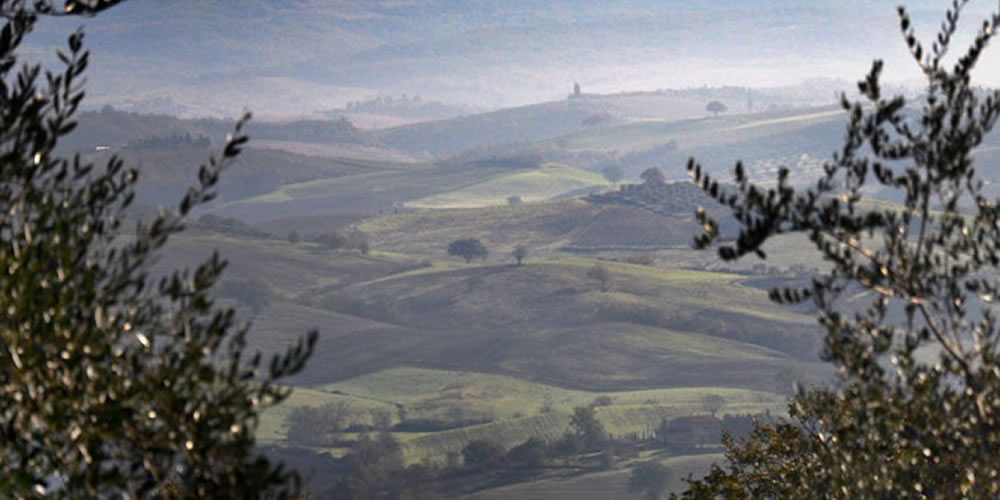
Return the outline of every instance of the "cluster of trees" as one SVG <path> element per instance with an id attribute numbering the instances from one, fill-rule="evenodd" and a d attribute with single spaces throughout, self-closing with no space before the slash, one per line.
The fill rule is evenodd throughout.
<path id="1" fill-rule="evenodd" d="M 354 411 L 348 402 L 336 401 L 317 407 L 300 406 L 291 411 L 286 420 L 287 429 L 286 438 L 290 443 L 307 446 L 333 446 L 338 444 L 341 434 Z"/>
<path id="2" fill-rule="evenodd" d="M 626 205 L 635 206 L 656 213 L 668 214 L 689 213 L 699 206 L 709 206 L 714 205 L 714 201 L 693 184 L 688 182 L 673 182 L 667 183 L 663 171 L 655 167 L 650 167 L 640 173 L 641 184 L 622 184 L 618 190 L 587 196 L 587 200 L 592 203 Z"/>
<path id="3" fill-rule="evenodd" d="M 486 483 L 494 485 L 525 480 L 542 474 L 545 468 L 557 464 L 582 468 L 608 469 L 620 458 L 636 457 L 639 449 L 651 445 L 661 448 L 665 445 L 657 441 L 632 442 L 610 438 L 596 415 L 596 405 L 608 402 L 595 400 L 594 404 L 575 408 L 564 436 L 553 443 L 534 437 L 508 449 L 494 441 L 483 439 L 470 441 L 457 453 L 450 453 L 447 465 L 442 466 L 429 462 L 403 467 L 399 445 L 389 432 L 388 419 L 373 418 L 373 427 L 362 429 L 359 439 L 351 445 L 349 453 L 325 469 L 336 471 L 334 485 L 315 491 L 321 495 L 332 495 L 336 498 L 366 499 L 371 498 L 438 498 L 445 493 L 452 494 L 479 489 Z M 658 459 L 653 459 L 633 465 L 628 490 L 653 498 L 660 498 L 666 490 L 671 473 Z M 731 417 L 727 415 L 723 420 L 707 417 L 717 423 L 723 422 L 722 428 L 740 435 L 747 433 L 753 418 L 749 416 Z M 718 432 L 712 439 L 717 443 L 721 439 Z M 318 428 L 314 431 L 322 434 L 325 430 Z"/>
<path id="4" fill-rule="evenodd" d="M 541 473 L 541 468 L 553 460 L 567 460 L 579 455 L 602 451 L 608 441 L 604 428 L 596 418 L 592 407 L 581 407 L 574 410 L 574 415 L 564 437 L 554 444 L 538 438 L 531 438 L 508 450 L 491 440 L 475 440 L 466 444 L 461 451 L 450 455 L 448 464 L 444 466 L 429 462 L 404 466 L 400 445 L 392 435 L 388 412 L 372 413 L 372 426 L 363 428 L 345 456 L 321 467 L 324 476 L 332 478 L 312 492 L 322 497 L 353 499 L 424 499 L 440 498 L 445 494 L 455 494 L 488 481 L 515 481 Z M 328 444 L 337 443 L 344 423 L 343 416 L 351 409 L 341 406 L 297 409 L 293 420 L 294 432 L 310 445 L 317 446 L 314 434 L 322 435 Z M 289 440 L 293 439 L 293 428 L 289 428 Z"/>
<path id="5" fill-rule="evenodd" d="M 192 148 L 200 150 L 207 150 L 211 146 L 211 142 L 209 138 L 202 135 L 194 137 L 188 132 L 178 133 L 168 136 L 153 135 L 153 136 L 140 139 L 131 140 L 127 143 L 126 148 L 135 150 L 154 149 L 161 149 L 172 150 L 178 148 Z"/>
<path id="6" fill-rule="evenodd" d="M 198 218 L 196 225 L 197 228 L 221 233 L 232 236 L 240 236 L 261 239 L 272 239 L 270 234 L 239 219 L 234 217 L 229 217 L 212 214 L 205 214 Z"/>
<path id="7" fill-rule="evenodd" d="M 468 263 L 475 259 L 481 259 L 485 261 L 489 254 L 489 250 L 486 247 L 479 239 L 471 238 L 452 241 L 447 248 L 447 254 L 462 257 Z M 516 261 L 518 265 L 522 265 L 524 259 L 529 255 L 529 250 L 527 246 L 522 244 L 518 244 L 511 250 L 510 254 Z"/>
<path id="8" fill-rule="evenodd" d="M 467 468 L 482 470 L 513 469 L 522 474 L 538 468 L 553 460 L 571 458 L 579 455 L 602 451 L 607 445 L 609 437 L 602 423 L 597 419 L 594 405 L 576 407 L 563 438 L 551 443 L 536 437 L 531 438 L 508 450 L 501 445 L 490 440 L 475 440 L 470 442 L 462 449 L 461 456 L 463 465 Z"/>
<path id="9" fill-rule="evenodd" d="M 368 235 L 358 230 L 354 230 L 346 234 L 336 231 L 330 231 L 309 235 L 305 240 L 313 242 L 328 250 L 338 250 L 342 249 L 351 250 L 356 250 L 365 255 L 371 251 Z M 290 231 L 287 237 L 288 242 L 294 245 L 300 243 L 304 238 L 296 231 Z"/>
<path id="10" fill-rule="evenodd" d="M 351 101 L 346 104 L 345 109 L 349 111 L 378 111 L 380 108 L 398 106 L 420 105 L 423 101 L 421 97 L 417 95 L 410 98 L 405 93 L 396 98 L 388 95 L 375 97 L 366 101 Z"/>

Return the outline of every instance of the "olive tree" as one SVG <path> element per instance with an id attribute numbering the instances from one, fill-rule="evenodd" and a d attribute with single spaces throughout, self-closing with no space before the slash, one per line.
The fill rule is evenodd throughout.
<path id="1" fill-rule="evenodd" d="M 719 114 L 727 111 L 728 107 L 722 102 L 713 100 L 706 104 L 706 111 L 713 113 L 714 116 L 718 117 Z"/>
<path id="2" fill-rule="evenodd" d="M 470 263 L 473 259 L 478 258 L 485 260 L 489 253 L 488 249 L 478 239 L 471 238 L 452 241 L 447 248 L 448 255 L 456 255 L 465 259 L 466 263 Z"/>
<path id="3" fill-rule="evenodd" d="M 929 49 L 919 42 L 905 8 L 898 8 L 903 39 L 927 80 L 926 92 L 911 103 L 901 96 L 884 96 L 880 86 L 881 62 L 877 61 L 859 86 L 860 101 L 841 97 L 848 119 L 844 145 L 825 166 L 823 175 L 805 189 L 791 186 L 787 168 L 778 171 L 776 187 L 762 188 L 749 180 L 741 163 L 734 168 L 734 188 L 723 187 L 692 160 L 688 167 L 698 185 L 729 209 L 742 228 L 736 240 L 718 247 L 719 257 L 729 261 L 751 254 L 765 256 L 764 244 L 776 235 L 803 233 L 832 268 L 805 287 L 772 290 L 771 298 L 779 302 L 813 301 L 825 331 L 823 355 L 840 373 L 836 386 L 800 391 L 790 403 L 790 420 L 771 425 L 759 425 L 747 441 L 727 440 L 728 466 L 714 468 L 704 479 L 691 482 L 684 497 L 771 498 L 994 498 L 1000 495 L 1000 464 L 995 453 L 1000 446 L 1000 334 L 996 308 L 1000 248 L 1000 200 L 988 196 L 973 154 L 1000 116 L 1000 93 L 972 86 L 972 70 L 1000 22 L 1000 13 L 985 21 L 970 47 L 949 64 L 944 59 L 966 1 L 956 0 Z M 898 205 L 865 203 L 864 188 L 872 186 L 897 191 L 903 201 Z M 718 236 L 718 224 L 701 210 L 697 217 L 708 230 L 695 240 L 698 247 L 710 246 Z"/>
<path id="4" fill-rule="evenodd" d="M 226 265 L 216 254 L 193 270 L 179 270 L 155 281 L 148 270 L 171 236 L 182 230 L 194 208 L 214 198 L 220 174 L 232 164 L 247 138 L 241 131 L 245 119 L 240 121 L 218 157 L 211 157 L 174 211 L 164 211 L 124 236 L 122 223 L 135 196 L 138 173 L 113 157 L 103 167 L 54 153 L 59 140 L 75 128 L 74 116 L 84 96 L 81 85 L 88 58 L 81 31 L 68 36 L 68 50 L 59 53 L 62 69 L 44 73 L 38 63 L 19 63 L 18 46 L 42 15 L 95 14 L 119 1 L 67 1 L 59 7 L 47 1 L 0 0 L 0 12 L 5 20 L 0 35 L 0 281 L 0 498 L 49 496 L 74 498 L 149 497 L 169 486 L 186 497 L 247 498 L 288 495 L 297 489 L 297 476 L 253 452 L 254 432 L 261 409 L 284 400 L 290 392 L 275 381 L 302 369 L 316 339 L 314 331 L 261 371 L 260 355 L 246 356 L 247 326 L 236 324 L 233 310 L 216 307 L 210 292 Z"/>

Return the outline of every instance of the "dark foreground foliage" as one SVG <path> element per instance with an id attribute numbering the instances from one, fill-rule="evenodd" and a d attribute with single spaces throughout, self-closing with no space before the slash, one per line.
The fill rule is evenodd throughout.
<path id="1" fill-rule="evenodd" d="M 69 36 L 68 51 L 58 54 L 64 66 L 60 72 L 43 72 L 38 64 L 18 65 L 16 49 L 41 15 L 94 14 L 119 2 L 40 1 L 0 0 L 0 11 L 6 22 L 0 30 L 0 223 L 0 443 L 0 497 L 134 498 L 168 493 L 187 498 L 256 498 L 296 494 L 298 476 L 252 452 L 259 411 L 286 398 L 289 391 L 274 382 L 301 369 L 313 348 L 315 332 L 260 372 L 260 356 L 245 357 L 246 326 L 236 326 L 233 311 L 216 307 L 209 293 L 226 265 L 216 254 L 192 271 L 178 271 L 155 281 L 147 270 L 172 235 L 182 230 L 193 208 L 212 199 L 221 172 L 233 162 L 247 138 L 240 134 L 242 120 L 218 159 L 213 157 L 199 170 L 198 183 L 187 191 L 175 212 L 164 211 L 126 237 L 120 226 L 135 195 L 137 174 L 114 157 L 103 168 L 53 154 L 58 141 L 76 127 L 74 117 L 84 96 L 80 87 L 88 59 L 80 31 Z"/>
<path id="2" fill-rule="evenodd" d="M 728 466 L 714 468 L 704 479 L 691 481 L 685 498 L 996 498 L 1000 493 L 1000 351 L 1000 340 L 995 307 L 1000 247 L 1000 200 L 987 199 L 972 154 L 1000 116 L 1000 92 L 986 92 L 971 85 L 971 72 L 1000 22 L 1000 14 L 985 22 L 970 48 L 948 67 L 943 59 L 965 2 L 956 0 L 929 50 L 918 42 L 905 8 L 898 9 L 903 37 L 927 79 L 926 93 L 911 104 L 902 97 L 883 97 L 879 84 L 882 62 L 877 62 L 860 86 L 863 102 L 841 99 L 850 119 L 843 147 L 825 167 L 825 174 L 806 190 L 790 186 L 787 169 L 779 171 L 777 188 L 764 189 L 749 182 L 740 163 L 734 172 L 735 190 L 723 189 L 693 161 L 688 166 L 697 184 L 728 208 L 743 227 L 736 242 L 719 247 L 719 256 L 727 261 L 751 254 L 764 255 L 763 245 L 775 234 L 804 233 L 833 270 L 805 288 L 774 290 L 771 298 L 782 303 L 813 300 L 826 333 L 823 354 L 841 374 L 835 386 L 800 392 L 791 403 L 788 422 L 759 426 L 748 440 L 727 441 Z M 861 190 L 871 184 L 902 193 L 902 207 L 866 203 Z M 718 235 L 716 221 L 699 211 L 706 233 L 695 240 L 699 247 L 710 246 Z"/>

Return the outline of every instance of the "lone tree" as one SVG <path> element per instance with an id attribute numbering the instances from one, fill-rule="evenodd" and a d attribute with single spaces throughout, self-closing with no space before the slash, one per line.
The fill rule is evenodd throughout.
<path id="1" fill-rule="evenodd" d="M 0 405 L 0 497 L 142 498 L 155 496 L 168 485 L 188 498 L 249 498 L 296 493 L 298 476 L 253 453 L 255 430 L 261 410 L 285 399 L 290 390 L 275 381 L 301 370 L 316 340 L 315 332 L 260 371 L 260 355 L 245 358 L 247 327 L 235 325 L 233 310 L 215 307 L 210 292 L 226 265 L 216 253 L 193 270 L 175 271 L 154 283 L 148 271 L 170 237 L 181 231 L 194 208 L 214 198 L 220 174 L 234 161 L 247 137 L 240 133 L 246 118 L 241 119 L 219 158 L 211 157 L 174 211 L 164 211 L 123 238 L 119 230 L 134 196 L 138 174 L 114 156 L 103 167 L 56 155 L 57 143 L 77 125 L 73 118 L 83 98 L 82 77 L 88 61 L 81 31 L 69 36 L 67 51 L 59 53 L 63 68 L 43 76 L 39 64 L 26 63 L 18 68 L 18 46 L 42 15 L 96 14 L 120 1 L 68 2 L 61 6 L 44 1 L 0 1 L 0 11 L 5 21 L 0 33 L 0 128 L 0 247 Z"/>
<path id="2" fill-rule="evenodd" d="M 528 249 L 524 244 L 519 244 L 512 250 L 511 254 L 516 260 L 518 266 L 522 265 L 522 261 L 528 254 Z"/>
<path id="3" fill-rule="evenodd" d="M 651 167 L 642 172 L 639 179 L 643 180 L 646 185 L 659 185 L 665 183 L 666 179 L 664 173 L 659 168 Z"/>
<path id="4" fill-rule="evenodd" d="M 714 417 L 716 416 L 717 412 L 725 406 L 726 400 L 723 396 L 711 393 L 704 395 L 701 399 L 701 403 L 703 411 L 709 412 Z"/>
<path id="5" fill-rule="evenodd" d="M 903 39 L 927 80 L 926 92 L 915 107 L 902 96 L 884 97 L 880 87 L 881 61 L 877 61 L 859 86 L 862 101 L 840 98 L 849 118 L 844 144 L 814 185 L 801 189 L 790 186 L 788 169 L 778 171 L 776 187 L 763 188 L 749 181 L 741 163 L 734 168 L 735 189 L 724 189 L 692 160 L 688 167 L 698 185 L 729 208 L 743 227 L 735 242 L 718 247 L 720 258 L 731 261 L 749 254 L 765 255 L 763 247 L 774 235 L 803 232 L 832 269 L 804 288 L 772 290 L 771 298 L 783 304 L 811 299 L 826 330 L 823 355 L 841 374 L 836 388 L 818 388 L 798 393 L 790 404 L 790 421 L 758 426 L 745 443 L 726 438 L 728 467 L 714 467 L 704 479 L 691 482 L 685 498 L 807 498 L 995 498 L 1000 496 L 1000 467 L 995 450 L 1000 449 L 1000 330 L 996 308 L 1000 254 L 1000 200 L 988 198 L 972 154 L 1000 117 L 1000 93 L 971 86 L 971 72 L 1000 23 L 1000 13 L 985 22 L 969 49 L 947 66 L 944 57 L 965 1 L 955 1 L 929 51 L 918 41 L 905 8 L 898 8 Z M 873 186 L 900 192 L 902 205 L 864 205 L 863 188 Z M 718 224 L 700 210 L 697 217 L 709 229 L 695 240 L 698 247 L 710 246 L 718 236 Z"/>
<path id="6" fill-rule="evenodd" d="M 485 260 L 489 253 L 486 247 L 477 239 L 462 239 L 451 242 L 447 248 L 447 254 L 461 256 L 469 264 L 473 259 L 478 258 Z"/>
<path id="7" fill-rule="evenodd" d="M 727 106 L 723 103 L 719 101 L 710 101 L 706 106 L 706 111 L 713 113 L 716 118 L 719 114 L 727 111 L 728 110 Z"/>
<path id="8" fill-rule="evenodd" d="M 606 266 L 600 263 L 596 263 L 593 267 L 589 269 L 586 276 L 591 279 L 597 281 L 601 292 L 606 292 L 610 290 L 611 286 L 611 276 L 610 272 Z"/>
<path id="9" fill-rule="evenodd" d="M 597 419 L 596 414 L 595 407 L 591 406 L 581 406 L 575 408 L 568 427 L 567 433 L 575 443 L 578 450 L 585 451 L 595 451 L 603 441 L 607 439 L 607 433 L 602 423 Z"/>
<path id="10" fill-rule="evenodd" d="M 609 165 L 611 166 L 604 167 L 601 171 L 605 179 L 611 183 L 616 184 L 624 179 L 624 171 L 620 166 L 616 165 Z"/>

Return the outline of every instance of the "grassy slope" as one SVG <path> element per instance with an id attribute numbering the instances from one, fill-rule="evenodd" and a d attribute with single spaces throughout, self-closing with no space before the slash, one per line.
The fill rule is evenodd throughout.
<path id="1" fill-rule="evenodd" d="M 171 239 L 165 257 L 156 268 L 162 270 L 184 266 L 192 268 L 209 256 L 214 249 L 228 260 L 229 264 L 222 279 L 252 279 L 265 283 L 280 296 L 292 298 L 310 289 L 343 285 L 403 271 L 415 267 L 414 259 L 385 255 L 362 255 L 352 252 L 327 251 L 312 244 L 291 245 L 286 240 L 264 240 L 233 237 L 211 232 L 192 231 Z"/>
<path id="2" fill-rule="evenodd" d="M 511 446 L 533 435 L 555 438 L 565 429 L 569 408 L 608 394 L 615 405 L 601 410 L 601 418 L 614 433 L 647 432 L 661 417 L 697 412 L 701 395 L 711 392 L 725 395 L 732 413 L 780 408 L 782 397 L 773 394 L 776 375 L 790 368 L 810 368 L 775 350 L 695 332 L 701 314 L 731 313 L 733 323 L 784 324 L 803 329 L 808 319 L 770 309 L 760 290 L 739 285 L 738 276 L 607 263 L 616 281 L 611 292 L 601 294 L 585 275 L 594 260 L 575 258 L 531 260 L 525 265 L 468 265 L 455 260 L 434 262 L 433 267 L 414 267 L 412 257 L 377 251 L 370 256 L 321 250 L 309 244 L 290 245 L 285 240 L 248 240 L 203 232 L 177 237 L 163 265 L 192 264 L 214 247 L 232 260 L 228 277 L 267 281 L 276 297 L 255 319 L 250 342 L 268 352 L 275 352 L 314 326 L 323 332 L 314 358 L 297 382 L 344 393 L 304 391 L 261 422 L 264 441 L 280 440 L 284 416 L 296 405 L 316 405 L 346 397 L 358 411 L 357 421 L 366 423 L 368 408 L 405 404 L 412 417 L 439 417 L 455 405 L 469 416 L 499 417 L 496 423 L 437 433 L 402 435 L 408 459 L 417 460 L 460 449 L 470 438 L 487 437 Z M 684 327 L 672 328 L 602 318 L 596 313 L 610 303 L 655 308 Z M 386 314 L 363 317 L 335 312 L 324 299 L 340 295 L 362 300 L 391 297 Z M 557 410 L 547 415 L 536 412 L 549 399 Z M 552 205 L 585 208 L 587 204 L 571 201 Z M 400 366 L 426 366 L 439 371 L 424 371 Z M 715 299 L 725 290 L 725 304 Z"/>
<path id="3" fill-rule="evenodd" d="M 483 208 L 443 210 L 380 217 L 368 219 L 359 225 L 359 229 L 371 235 L 373 246 L 377 248 L 427 255 L 443 255 L 447 242 L 460 238 L 479 238 L 495 256 L 504 259 L 515 244 L 528 244 L 530 252 L 546 248 L 557 248 L 568 241 L 573 231 L 585 224 L 601 211 L 601 207 L 577 200 L 553 202 L 533 203 L 513 207 L 501 206 Z"/>
<path id="4" fill-rule="evenodd" d="M 498 418 L 515 418 L 532 415 L 548 402 L 555 411 L 569 411 L 574 407 L 588 404 L 600 396 L 609 396 L 615 406 L 665 405 L 700 409 L 700 397 L 707 392 L 714 392 L 726 398 L 727 405 L 722 412 L 739 413 L 746 405 L 769 404 L 780 398 L 772 393 L 720 387 L 699 387 L 600 392 L 569 389 L 508 376 L 477 372 L 441 370 L 407 367 L 397 367 L 318 387 L 322 390 L 355 397 L 386 400 L 405 405 L 411 418 L 443 418 L 451 406 L 457 405 L 473 414 L 490 414 Z"/>
<path id="5" fill-rule="evenodd" d="M 488 113 L 390 128 L 373 133 L 379 141 L 399 150 L 416 153 L 428 152 L 437 156 L 444 156 L 487 145 L 533 141 L 568 134 L 585 129 L 584 119 L 611 109 L 607 104 L 594 100 L 565 100 L 501 110 Z"/>
<path id="6" fill-rule="evenodd" d="M 493 419 L 489 423 L 436 432 L 395 434 L 403 444 L 406 461 L 416 463 L 426 459 L 439 461 L 450 452 L 458 452 L 471 440 L 488 439 L 510 448 L 531 437 L 538 437 L 551 441 L 557 440 L 566 430 L 573 407 L 589 404 L 600 396 L 610 398 L 611 405 L 598 408 L 598 417 L 612 435 L 649 434 L 661 420 L 702 411 L 701 397 L 709 393 L 724 396 L 726 403 L 719 411 L 724 414 L 740 414 L 766 411 L 781 412 L 784 407 L 784 396 L 769 392 L 717 387 L 698 387 L 602 392 L 575 390 L 494 374 L 401 367 L 385 370 L 312 389 L 301 389 L 288 404 L 268 410 L 262 424 L 269 442 L 279 441 L 284 435 L 284 419 L 295 406 L 318 406 L 333 401 L 347 401 L 355 411 L 350 422 L 369 424 L 367 409 L 383 408 L 394 411 L 397 404 L 403 406 L 409 419 L 431 419 L 447 421 L 457 408 L 466 419 Z"/>
<path id="7" fill-rule="evenodd" d="M 527 201 L 551 199 L 579 190 L 601 189 L 609 184 L 601 175 L 558 164 L 546 164 L 536 168 L 522 168 L 499 165 L 454 164 L 378 164 L 351 175 L 286 184 L 268 193 L 222 205 L 219 212 L 254 219 L 321 213 L 347 212 L 351 213 L 384 211 L 404 206 L 411 208 L 436 208 L 481 207 L 507 204 L 507 197 L 516 195 Z"/>
<path id="8" fill-rule="evenodd" d="M 843 111 L 833 106 L 775 113 L 726 115 L 678 121 L 663 121 L 655 120 L 635 122 L 608 128 L 589 130 L 561 138 L 559 142 L 568 150 L 605 150 L 634 151 L 646 149 L 675 140 L 682 149 L 693 149 L 761 139 L 765 137 L 785 135 L 818 123 L 842 121 Z"/>
<path id="9" fill-rule="evenodd" d="M 481 491 L 464 497 L 465 500 L 498 500 L 515 498 L 525 500 L 603 500 L 610 499 L 637 500 L 645 498 L 641 495 L 628 493 L 629 468 L 612 470 L 562 478 L 550 478 Z M 671 457 L 661 460 L 670 473 L 667 485 L 668 492 L 681 492 L 686 484 L 681 480 L 689 474 L 699 476 L 707 472 L 711 464 L 723 460 L 722 455 L 714 454 Z"/>
<path id="10" fill-rule="evenodd" d="M 368 410 L 379 409 L 394 409 L 391 405 L 369 399 L 339 395 L 312 389 L 297 387 L 293 391 L 288 399 L 279 405 L 267 408 L 262 412 L 256 435 L 259 442 L 266 444 L 280 442 L 285 439 L 287 431 L 287 425 L 285 420 L 294 409 L 300 407 L 317 407 L 336 402 L 347 402 L 358 416 L 364 414 L 366 415 Z"/>
<path id="11" fill-rule="evenodd" d="M 743 342 L 715 337 L 717 328 L 733 328 L 751 336 L 782 332 L 809 337 L 811 319 L 770 306 L 763 291 L 739 285 L 737 276 L 609 264 L 616 285 L 612 292 L 601 294 L 585 275 L 594 261 L 567 258 L 515 266 L 463 265 L 425 268 L 352 285 L 315 297 L 316 303 L 344 313 L 353 308 L 387 325 L 381 331 L 339 336 L 329 341 L 317 362 L 326 372 L 313 371 L 307 382 L 319 383 L 392 365 L 385 362 L 459 370 L 490 371 L 565 386 L 604 390 L 640 387 L 679 387 L 702 384 L 709 379 L 713 385 L 772 388 L 774 375 L 781 369 L 798 365 L 782 353 Z M 637 311 L 648 316 L 649 323 L 627 321 Z M 723 292 L 727 296 L 724 304 L 714 299 Z"/>
<path id="12" fill-rule="evenodd" d="M 464 188 L 407 203 L 408 208 L 461 208 L 506 205 L 508 196 L 520 196 L 523 201 L 536 201 L 554 198 L 574 190 L 588 188 L 600 188 L 610 185 L 601 175 L 558 164 L 545 164 L 538 169 L 521 171 Z"/>
<path id="13" fill-rule="evenodd" d="M 375 248 L 432 256 L 443 255 L 447 242 L 460 238 L 478 238 L 492 251 L 488 261 L 511 262 L 509 254 L 514 245 L 523 244 L 529 248 L 529 260 L 534 256 L 550 256 L 563 249 L 586 251 L 615 249 L 632 250 L 654 250 L 679 246 L 688 247 L 699 226 L 693 220 L 693 210 L 671 215 L 660 215 L 636 207 L 592 204 L 578 199 L 531 203 L 512 207 L 498 206 L 470 209 L 449 209 L 369 218 L 359 224 L 359 228 L 370 235 Z"/>
<path id="14" fill-rule="evenodd" d="M 398 164 L 390 167 L 376 169 L 357 175 L 317 180 L 303 183 L 286 184 L 273 192 L 222 206 L 219 212 L 249 219 L 258 219 L 337 212 L 359 213 L 391 210 L 409 201 L 458 190 L 510 174 L 516 170 L 499 166 L 490 167 L 459 165 Z"/>

